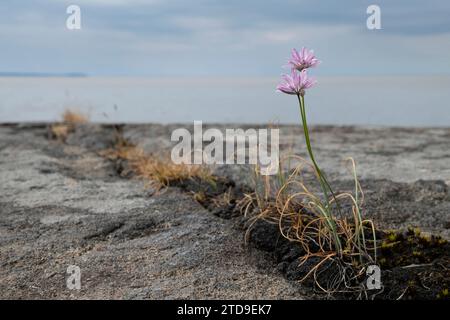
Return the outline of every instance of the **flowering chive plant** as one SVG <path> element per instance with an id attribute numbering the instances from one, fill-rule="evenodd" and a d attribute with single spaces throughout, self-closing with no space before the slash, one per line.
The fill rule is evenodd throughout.
<path id="1" fill-rule="evenodd" d="M 305 90 L 311 88 L 316 84 L 316 80 L 309 77 L 306 70 L 298 72 L 294 69 L 291 71 L 291 75 L 282 75 L 284 82 L 277 86 L 277 90 L 284 93 L 294 95 L 300 96 L 304 96 Z"/>
<path id="2" fill-rule="evenodd" d="M 311 144 L 306 114 L 305 98 L 306 92 L 316 84 L 315 80 L 309 76 L 307 69 L 317 66 L 319 62 L 312 51 L 303 48 L 299 51 L 293 49 L 290 62 L 291 72 L 282 76 L 282 81 L 277 87 L 277 91 L 297 97 L 307 150 L 311 161 L 307 161 L 300 156 L 292 155 L 280 158 L 278 176 L 272 179 L 259 173 L 258 166 L 255 167 L 254 176 L 255 187 L 253 192 L 248 193 L 238 204 L 245 216 L 252 215 L 249 221 L 249 227 L 246 235 L 250 236 L 251 227 L 261 219 L 269 223 L 278 225 L 280 233 L 286 239 L 300 245 L 303 254 L 299 257 L 299 267 L 306 263 L 306 273 L 300 282 L 313 275 L 315 284 L 325 292 L 331 293 L 343 290 L 347 292 L 364 290 L 359 281 L 360 277 L 365 274 L 367 266 L 377 261 L 376 247 L 377 242 L 375 226 L 370 219 L 363 220 L 360 209 L 363 202 L 363 193 L 357 177 L 355 161 L 350 157 L 355 188 L 354 193 L 346 192 L 335 194 L 315 158 Z M 300 176 L 305 166 L 313 170 L 323 195 L 316 195 Z M 300 162 L 291 168 L 291 158 Z M 369 234 L 373 236 L 371 240 L 364 238 Z M 353 219 L 348 219 L 347 213 L 352 215 Z M 287 168 L 283 165 L 287 160 Z M 327 270 L 326 274 L 321 272 Z"/>
<path id="3" fill-rule="evenodd" d="M 301 71 L 308 68 L 317 66 L 320 62 L 315 56 L 313 51 L 303 47 L 299 53 L 295 48 L 292 51 L 292 56 L 288 63 L 291 67 L 291 68 L 296 70 Z"/>
<path id="4" fill-rule="evenodd" d="M 314 196 L 314 207 L 324 219 L 326 226 L 331 234 L 336 252 L 339 257 L 342 257 L 344 248 L 343 248 L 334 216 L 332 214 L 332 203 L 336 205 L 338 212 L 341 210 L 337 199 L 341 196 L 336 196 L 327 180 L 325 175 L 318 165 L 312 149 L 306 116 L 305 97 L 306 90 L 311 88 L 316 84 L 316 80 L 310 77 L 307 72 L 308 68 L 317 66 L 320 62 L 315 56 L 313 52 L 304 47 L 299 51 L 292 49 L 292 57 L 287 64 L 291 66 L 291 74 L 281 76 L 283 80 L 277 87 L 277 91 L 288 94 L 297 96 L 299 105 L 302 125 L 304 133 L 307 150 L 324 196 L 324 202 Z M 354 170 L 356 189 L 356 195 L 352 199 L 354 204 L 355 226 L 355 233 L 357 241 L 357 247 L 360 253 L 360 258 L 367 255 L 367 250 L 365 243 L 362 221 L 358 202 L 359 183 L 356 178 L 356 170 Z M 353 168 L 355 168 L 352 158 Z"/>

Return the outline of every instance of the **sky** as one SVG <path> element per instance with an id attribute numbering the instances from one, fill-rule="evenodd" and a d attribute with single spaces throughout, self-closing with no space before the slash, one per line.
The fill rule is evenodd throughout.
<path id="1" fill-rule="evenodd" d="M 417 1 L 413 0 L 295 0 L 70 0 L 3 0 L 0 4 L 0 72 L 66 73 L 79 72 L 95 76 L 269 76 L 278 76 L 289 57 L 291 48 L 306 46 L 313 49 L 322 63 L 315 73 L 325 75 L 407 75 L 450 74 L 450 0 Z M 73 3 L 81 8 L 81 30 L 67 30 L 66 25 L 66 8 Z M 377 4 L 381 10 L 381 30 L 369 30 L 366 26 L 367 6 Z"/>

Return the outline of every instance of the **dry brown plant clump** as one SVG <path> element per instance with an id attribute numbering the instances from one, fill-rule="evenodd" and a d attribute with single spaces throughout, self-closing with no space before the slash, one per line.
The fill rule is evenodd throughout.
<path id="1" fill-rule="evenodd" d="M 158 155 L 146 153 L 143 149 L 131 143 L 122 137 L 119 137 L 114 148 L 104 151 L 102 155 L 113 161 L 118 160 L 125 160 L 127 163 L 127 168 L 121 173 L 124 175 L 132 174 L 139 178 L 144 179 L 147 185 L 158 190 L 183 181 L 191 179 L 196 179 L 214 184 L 216 178 L 208 167 L 200 165 L 176 164 L 171 160 L 169 155 Z"/>
<path id="2" fill-rule="evenodd" d="M 68 135 L 75 130 L 76 126 L 82 124 L 89 122 L 89 117 L 79 112 L 71 110 L 66 110 L 62 116 L 62 122 L 51 125 L 50 130 L 50 135 L 55 139 L 61 141 L 65 141 Z"/>

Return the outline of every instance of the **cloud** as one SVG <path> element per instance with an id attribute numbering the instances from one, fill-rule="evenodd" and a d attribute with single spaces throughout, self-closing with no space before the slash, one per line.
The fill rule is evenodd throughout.
<path id="1" fill-rule="evenodd" d="M 291 42 L 291 43 L 296 39 L 297 35 L 298 34 L 294 31 L 286 28 L 286 29 L 275 31 L 267 31 L 264 35 L 264 39 L 270 42 L 282 42 L 286 43 Z"/>
<path id="2" fill-rule="evenodd" d="M 74 1 L 66 1 L 67 3 L 74 4 L 81 6 L 102 6 L 106 7 L 117 6 L 145 6 L 157 4 L 162 2 L 164 0 L 78 0 Z M 49 2 L 53 2 L 61 4 L 62 0 L 49 0 Z"/>
<path id="3" fill-rule="evenodd" d="M 450 36 L 450 2 L 431 0 L 425 4 L 403 0 L 379 0 L 383 30 L 371 31 L 366 29 L 366 8 L 373 1 L 361 0 L 332 1 L 328 0 L 246 0 L 198 0 L 189 2 L 184 0 L 87 0 L 69 1 L 51 0 L 17 1 L 10 0 L 0 2 L 0 27 L 2 58 L 0 71 L 78 71 L 92 74 L 171 75 L 267 75 L 280 73 L 279 67 L 287 57 L 292 47 L 305 45 L 314 48 L 324 62 L 323 68 L 317 71 L 338 74 L 405 73 L 450 73 L 450 67 L 446 62 Z M 74 2 L 81 6 L 82 13 L 82 31 L 65 30 L 66 7 Z"/>
<path id="4" fill-rule="evenodd" d="M 214 29 L 221 29 L 226 28 L 227 24 L 224 19 L 207 17 L 201 16 L 177 16 L 169 19 L 169 23 L 172 23 L 173 25 L 183 29 L 195 30 L 200 32 L 209 30 Z"/>

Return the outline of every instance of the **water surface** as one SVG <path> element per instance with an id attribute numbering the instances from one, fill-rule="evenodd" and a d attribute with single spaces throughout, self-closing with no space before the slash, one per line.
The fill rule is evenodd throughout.
<path id="1" fill-rule="evenodd" d="M 88 113 L 93 121 L 108 122 L 155 122 L 168 123 L 201 120 L 205 122 L 263 123 L 273 122 L 297 123 L 299 115 L 295 97 L 274 92 L 279 77 L 267 78 L 137 78 L 121 77 L 114 78 L 84 77 L 74 78 L 0 77 L 0 122 L 33 121 L 53 121 L 59 119 L 62 112 L 68 108 Z M 306 97 L 308 113 L 311 123 L 326 124 L 384 125 L 395 126 L 450 126 L 450 76 L 430 76 L 398 77 L 319 77 L 317 86 L 309 91 Z"/>

